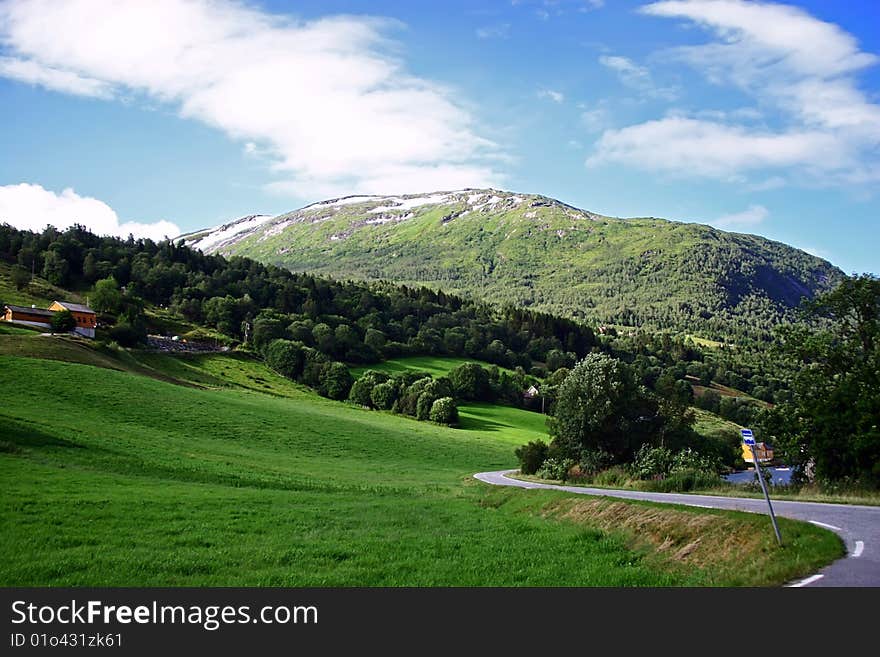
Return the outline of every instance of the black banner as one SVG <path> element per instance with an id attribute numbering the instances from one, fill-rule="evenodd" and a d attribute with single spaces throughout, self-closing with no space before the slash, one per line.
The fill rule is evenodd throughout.
<path id="1" fill-rule="evenodd" d="M 538 654 L 616 648 L 651 650 L 673 641 L 707 635 L 721 642 L 744 642 L 755 628 L 770 642 L 783 633 L 787 650 L 804 637 L 797 628 L 833 628 L 835 633 L 861 628 L 858 611 L 873 609 L 875 590 L 564 589 L 280 589 L 76 588 L 31 589 L 1 588 L 3 625 L 2 654 L 59 654 L 98 651 L 103 654 L 253 653 L 334 654 L 371 648 L 407 652 L 444 648 L 461 652 L 518 652 L 527 646 Z M 835 620 L 835 610 L 849 610 Z"/>

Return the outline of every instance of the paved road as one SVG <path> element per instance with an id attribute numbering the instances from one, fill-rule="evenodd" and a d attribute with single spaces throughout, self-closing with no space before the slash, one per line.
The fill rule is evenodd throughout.
<path id="1" fill-rule="evenodd" d="M 835 532 L 845 541 L 848 556 L 833 563 L 812 576 L 789 585 L 794 586 L 880 586 L 880 507 L 776 500 L 772 502 L 776 515 L 811 522 Z M 516 470 L 475 473 L 475 478 L 488 484 L 519 487 L 528 489 L 541 488 L 559 490 L 574 493 L 723 509 L 762 513 L 767 514 L 766 502 L 762 499 L 740 498 L 690 494 L 655 493 L 626 490 L 615 490 L 546 484 L 514 479 L 506 476 Z"/>

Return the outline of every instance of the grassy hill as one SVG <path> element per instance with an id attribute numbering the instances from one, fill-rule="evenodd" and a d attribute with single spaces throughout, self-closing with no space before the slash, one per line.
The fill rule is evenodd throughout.
<path id="1" fill-rule="evenodd" d="M 454 293 L 465 293 L 503 303 L 520 305 L 599 323 L 639 326 L 670 327 L 711 338 L 764 332 L 766 328 L 788 317 L 801 299 L 827 289 L 840 279 L 842 272 L 825 261 L 795 248 L 755 236 L 724 232 L 704 225 L 678 223 L 655 218 L 617 219 L 583 211 L 542 196 L 485 189 L 394 197 L 350 197 L 315 204 L 274 218 L 250 219 L 184 237 L 188 243 L 212 252 L 246 256 L 285 267 L 339 278 L 382 279 L 408 284 L 423 284 Z"/>
<path id="2" fill-rule="evenodd" d="M 1 585 L 247 585 L 282 586 L 403 585 L 680 585 L 777 583 L 805 574 L 840 554 L 839 541 L 828 532 L 805 524 L 783 521 L 788 543 L 785 553 L 774 550 L 762 517 L 623 504 L 627 524 L 609 526 L 607 506 L 579 505 L 575 514 L 564 494 L 489 488 L 469 478 L 474 471 L 513 467 L 512 443 L 541 428 L 527 425 L 514 409 L 472 408 L 463 429 L 453 430 L 326 400 L 274 374 L 246 355 L 209 354 L 183 358 L 160 354 L 95 352 L 87 365 L 89 346 L 66 338 L 1 335 L 0 354 L 4 403 L 0 409 L 0 548 L 6 556 L 0 566 Z M 731 543 L 756 556 L 748 565 L 741 564 Z M 676 550 L 651 541 L 653 535 L 669 535 Z M 79 362 L 56 361 L 67 353 L 79 353 Z M 700 538 L 701 542 L 678 558 L 675 552 Z M 523 433 L 512 441 L 502 422 Z"/>

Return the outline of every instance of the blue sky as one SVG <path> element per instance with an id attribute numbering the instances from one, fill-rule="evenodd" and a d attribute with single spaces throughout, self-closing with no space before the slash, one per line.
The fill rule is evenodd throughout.
<path id="1" fill-rule="evenodd" d="M 545 194 L 583 208 L 613 216 L 655 216 L 759 234 L 816 252 L 849 272 L 880 271 L 880 28 L 880 2 L 823 0 L 785 4 L 739 0 L 519 0 L 419 2 L 318 0 L 305 2 L 8 0 L 0 4 L 0 220 L 26 227 L 83 222 L 99 232 L 158 236 L 213 225 L 247 214 L 284 212 L 316 200 L 356 193 L 391 194 L 486 186 Z"/>

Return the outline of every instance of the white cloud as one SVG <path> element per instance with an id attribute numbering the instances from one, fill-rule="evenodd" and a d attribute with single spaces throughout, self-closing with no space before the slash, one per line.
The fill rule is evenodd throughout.
<path id="1" fill-rule="evenodd" d="M 596 143 L 596 152 L 587 161 L 588 167 L 608 163 L 620 163 L 640 168 L 714 178 L 733 178 L 739 173 L 771 167 L 788 167 L 813 162 L 822 167 L 833 168 L 845 166 L 847 155 L 833 137 L 819 131 L 761 132 L 738 126 L 677 116 L 671 116 L 615 130 L 606 130 Z"/>
<path id="2" fill-rule="evenodd" d="M 13 79 L 30 84 L 44 87 L 48 89 L 81 96 L 101 98 L 108 98 L 112 97 L 110 86 L 98 80 L 84 77 L 72 72 L 43 66 L 35 61 L 0 56 L 0 76 Z"/>
<path id="3" fill-rule="evenodd" d="M 105 203 L 95 198 L 79 195 L 71 188 L 66 188 L 59 195 L 36 184 L 21 183 L 16 185 L 0 186 L 0 223 L 8 223 L 20 229 L 40 231 L 48 224 L 62 230 L 76 224 L 83 225 L 96 234 L 126 237 L 130 235 L 158 240 L 179 235 L 181 231 L 176 224 L 164 220 L 151 223 L 129 221 L 121 222 L 115 211 Z"/>
<path id="4" fill-rule="evenodd" d="M 749 208 L 741 212 L 722 216 L 711 222 L 713 226 L 726 229 L 731 228 L 743 228 L 752 227 L 761 224 L 769 215 L 767 208 L 761 205 L 750 205 Z"/>
<path id="5" fill-rule="evenodd" d="M 549 99 L 555 103 L 560 104 L 564 102 L 565 98 L 564 94 L 562 92 L 546 89 L 541 89 L 537 94 L 538 97 L 544 99 Z"/>
<path id="6" fill-rule="evenodd" d="M 859 90 L 853 74 L 879 60 L 874 54 L 861 52 L 855 39 L 838 26 L 817 19 L 800 9 L 784 5 L 738 0 L 670 0 L 646 5 L 640 11 L 653 16 L 686 19 L 713 32 L 717 40 L 701 45 L 680 47 L 662 53 L 668 61 L 684 62 L 702 72 L 711 83 L 750 94 L 764 111 L 749 112 L 747 108 L 716 117 L 697 110 L 688 115 L 669 116 L 618 130 L 605 131 L 588 163 L 614 162 L 686 175 L 699 175 L 742 181 L 743 174 L 767 168 L 813 184 L 862 184 L 880 181 L 880 107 Z M 773 112 L 773 127 L 746 123 Z M 773 181 L 781 180 L 778 172 L 768 174 Z"/>
<path id="7" fill-rule="evenodd" d="M 481 174 L 467 183 L 475 187 L 497 184 L 500 177 L 488 163 L 499 147 L 479 135 L 473 115 L 457 100 L 454 90 L 407 72 L 388 33 L 401 26 L 393 21 L 361 16 L 343 16 L 307 21 L 277 16 L 232 0 L 118 0 L 108 4 L 85 0 L 23 0 L 0 5 L 0 41 L 10 56 L 39 68 L 95 81 L 108 93 L 121 91 L 178 108 L 181 116 L 198 119 L 274 158 L 274 170 L 299 193 L 311 197 L 310 182 L 345 192 L 424 191 L 438 169 L 458 171 L 459 176 Z M 379 169 L 401 174 L 399 178 L 377 178 Z"/>
<path id="8" fill-rule="evenodd" d="M 599 59 L 599 63 L 615 72 L 622 84 L 637 91 L 642 95 L 653 98 L 658 98 L 668 100 L 674 100 L 678 94 L 676 89 L 669 87 L 660 87 L 655 84 L 648 68 L 636 64 L 626 57 L 610 55 L 601 55 Z"/>

